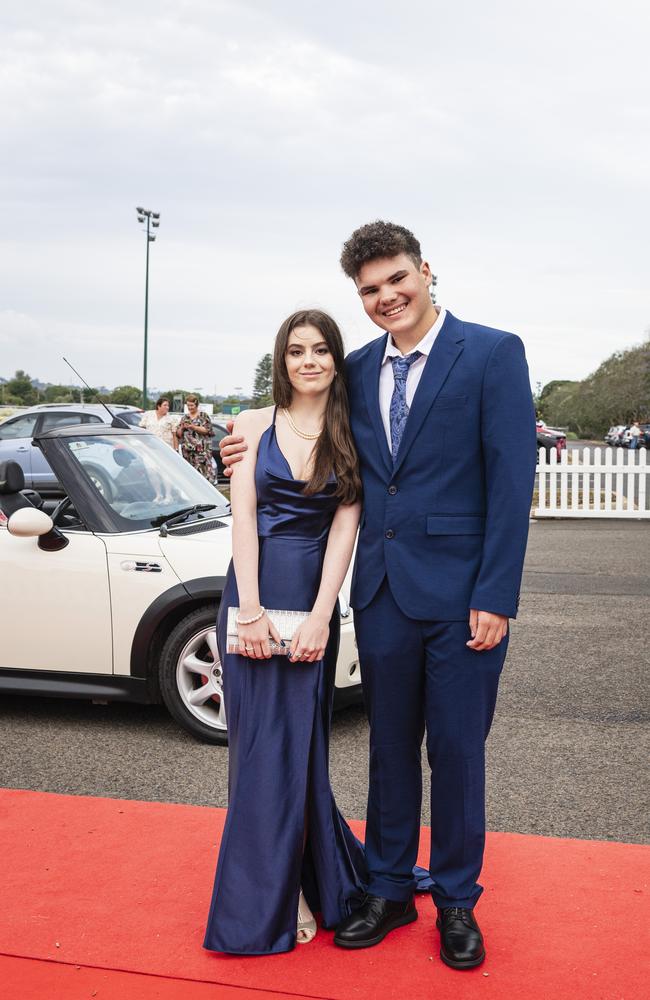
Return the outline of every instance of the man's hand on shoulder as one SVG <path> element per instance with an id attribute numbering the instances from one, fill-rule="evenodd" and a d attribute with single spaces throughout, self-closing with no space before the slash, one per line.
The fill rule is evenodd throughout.
<path id="1" fill-rule="evenodd" d="M 267 407 L 259 409 L 246 410 L 239 414 L 234 421 L 230 420 L 225 423 L 229 433 L 219 443 L 221 457 L 224 464 L 224 472 L 227 477 L 232 476 L 233 467 L 242 460 L 244 454 L 248 449 L 248 441 L 252 441 L 255 445 L 263 432 L 270 423 L 272 418 L 273 407 Z"/>
<path id="2" fill-rule="evenodd" d="M 226 421 L 226 427 L 228 431 L 228 435 L 224 436 L 219 443 L 220 454 L 224 467 L 224 474 L 228 477 L 232 476 L 233 469 L 232 466 L 241 461 L 243 453 L 248 449 L 243 436 L 233 434 L 234 423 L 233 419 Z"/>
<path id="3" fill-rule="evenodd" d="M 469 624 L 472 639 L 465 644 L 470 648 L 479 651 L 489 650 L 497 646 L 508 633 L 508 617 L 490 612 L 470 609 Z"/>

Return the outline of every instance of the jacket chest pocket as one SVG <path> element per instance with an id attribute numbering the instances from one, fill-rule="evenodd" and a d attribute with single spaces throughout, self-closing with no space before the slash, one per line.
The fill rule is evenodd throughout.
<path id="1" fill-rule="evenodd" d="M 426 535 L 483 535 L 485 531 L 485 517 L 480 515 L 428 515 L 426 521 Z"/>
<path id="2" fill-rule="evenodd" d="M 440 411 L 455 410 L 462 410 L 467 405 L 467 395 L 438 395 L 433 405 L 433 412 L 436 413 Z"/>

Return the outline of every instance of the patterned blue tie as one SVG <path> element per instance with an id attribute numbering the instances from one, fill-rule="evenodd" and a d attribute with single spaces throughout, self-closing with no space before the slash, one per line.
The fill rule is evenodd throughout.
<path id="1" fill-rule="evenodd" d="M 395 461 L 403 434 L 409 412 L 409 408 L 406 402 L 406 387 L 408 372 L 412 363 L 421 356 L 421 352 L 415 351 L 404 357 L 390 357 L 394 376 L 394 388 L 390 405 L 390 425 L 392 456 Z"/>

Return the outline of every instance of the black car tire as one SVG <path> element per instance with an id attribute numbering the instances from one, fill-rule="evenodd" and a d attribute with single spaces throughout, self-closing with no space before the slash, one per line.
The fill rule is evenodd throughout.
<path id="1" fill-rule="evenodd" d="M 216 649 L 215 627 L 217 609 L 215 605 L 204 605 L 186 614 L 171 631 L 163 645 L 158 668 L 160 689 L 164 703 L 172 716 L 184 729 L 203 742 L 219 745 L 227 745 L 227 731 L 221 683 L 221 666 Z M 204 698 L 194 702 L 189 699 L 203 688 L 206 693 Z M 205 675 L 196 671 L 197 659 L 206 663 Z"/>

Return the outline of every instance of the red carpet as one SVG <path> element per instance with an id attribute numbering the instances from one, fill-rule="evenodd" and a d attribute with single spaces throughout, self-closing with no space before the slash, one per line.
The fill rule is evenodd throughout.
<path id="1" fill-rule="evenodd" d="M 478 907 L 489 957 L 480 969 L 458 974 L 440 963 L 431 900 L 418 899 L 419 922 L 392 933 L 381 946 L 352 954 L 334 947 L 331 933 L 320 931 L 316 941 L 287 955 L 246 959 L 208 954 L 201 946 L 224 811 L 197 807 L 1 790 L 0 795 L 0 847 L 4 872 L 0 890 L 0 960 L 0 995 L 7 1000 L 49 997 L 182 1000 L 254 1000 L 313 998 L 332 1000 L 440 1000 L 569 998 L 596 1000 L 641 1000 L 649 995 L 650 964 L 647 945 L 650 847 L 502 834 L 490 834 L 483 880 L 488 887 Z M 422 831 L 422 861 L 427 857 L 427 830 Z"/>
<path id="2" fill-rule="evenodd" d="M 85 1000 L 95 997 L 99 1000 L 206 1000 L 296 1000 L 296 995 L 260 990 L 217 985 L 210 983 L 183 980 L 103 969 L 10 957 L 0 956 L 0 996 L 5 1000 Z"/>

